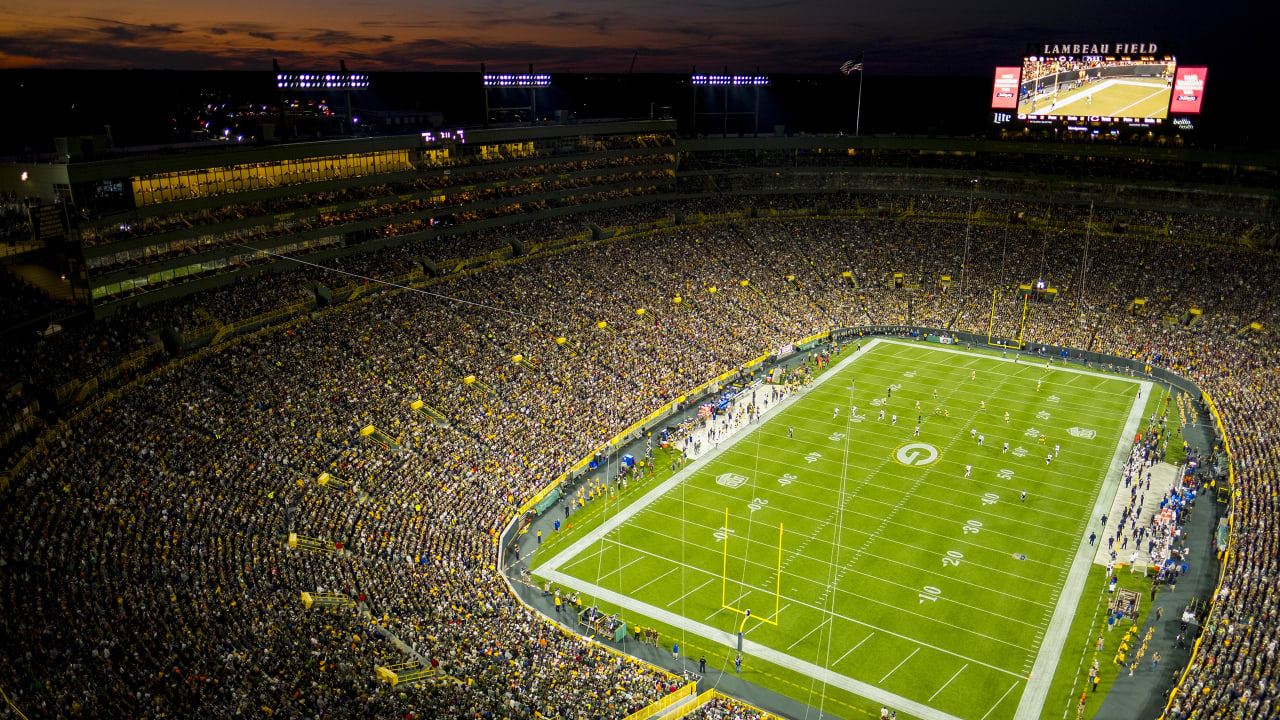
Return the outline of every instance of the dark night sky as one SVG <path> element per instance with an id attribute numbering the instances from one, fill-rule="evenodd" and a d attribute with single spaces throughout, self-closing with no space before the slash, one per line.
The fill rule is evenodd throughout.
<path id="1" fill-rule="evenodd" d="M 1119 0 L 1046 3 L 1008 0 L 910 1 L 822 0 L 725 2 L 721 0 L 633 0 L 624 3 L 580 0 L 441 2 L 417 0 L 227 0 L 196 3 L 185 0 L 0 0 L 0 68 L 131 68 L 197 70 L 263 70 L 274 56 L 290 67 L 332 67 L 343 57 L 350 67 L 373 71 L 475 70 L 482 60 L 492 69 L 521 69 L 530 61 L 541 71 L 626 72 L 637 50 L 636 72 L 686 72 L 690 65 L 745 71 L 830 73 L 853 52 L 867 51 L 867 73 L 895 75 L 980 75 L 1020 56 L 1027 41 L 1177 42 L 1182 62 L 1206 63 L 1220 73 L 1236 69 L 1248 43 L 1240 35 L 1262 37 L 1262 3 L 1138 2 Z"/>

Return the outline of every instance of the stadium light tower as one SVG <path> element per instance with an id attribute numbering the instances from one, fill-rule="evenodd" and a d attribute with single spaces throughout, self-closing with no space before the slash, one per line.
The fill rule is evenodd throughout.
<path id="1" fill-rule="evenodd" d="M 351 92 L 370 89 L 370 80 L 368 74 L 348 72 L 344 60 L 340 60 L 340 72 L 335 73 L 305 72 L 286 72 L 281 70 L 278 60 L 273 59 L 273 68 L 275 73 L 276 87 L 281 95 L 281 114 L 283 119 L 287 114 L 287 104 L 284 100 L 284 93 L 289 90 L 309 92 L 342 92 L 345 98 L 347 122 L 351 124 L 350 129 L 354 130 L 354 120 L 351 103 Z"/>
<path id="2" fill-rule="evenodd" d="M 690 81 L 693 92 L 693 130 L 696 136 L 698 116 L 707 115 L 719 115 L 722 121 L 722 136 L 727 137 L 728 122 L 730 115 L 748 115 L 752 117 L 753 127 L 753 136 L 758 135 L 759 117 L 760 88 L 769 84 L 768 77 L 759 73 L 759 68 L 755 75 L 735 75 L 729 74 L 727 66 L 723 74 L 699 74 L 695 66 L 692 70 Z M 753 88 L 755 97 L 753 110 L 729 111 L 729 97 L 731 88 Z M 721 110 L 698 112 L 698 96 L 703 88 L 710 89 L 714 99 L 714 88 L 723 88 L 723 104 Z"/>
<path id="3" fill-rule="evenodd" d="M 529 72 L 525 74 L 491 74 L 487 72 L 484 63 L 481 63 L 482 81 L 484 90 L 485 112 L 484 125 L 488 126 L 491 111 L 530 111 L 530 121 L 536 123 L 537 119 L 536 102 L 538 89 L 551 87 L 551 75 L 534 73 L 532 64 L 529 65 Z M 512 90 L 527 89 L 529 93 L 528 106 L 507 106 L 495 107 L 490 104 L 490 92 Z"/>

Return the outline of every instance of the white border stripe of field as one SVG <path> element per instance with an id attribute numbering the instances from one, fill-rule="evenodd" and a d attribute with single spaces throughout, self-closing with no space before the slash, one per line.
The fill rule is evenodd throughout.
<path id="1" fill-rule="evenodd" d="M 1013 720 L 1031 720 L 1040 717 L 1057 666 L 1093 559 L 1092 548 L 1080 539 L 1077 550 L 1031 673 Z M 1152 387 L 1152 382 L 1120 378 L 1139 385 L 1143 397 L 1134 399 L 1129 416 L 1120 436 L 1112 462 L 1089 519 L 1090 524 L 1111 506 L 1118 488 L 1132 441 L 1142 422 L 1142 415 Z"/>

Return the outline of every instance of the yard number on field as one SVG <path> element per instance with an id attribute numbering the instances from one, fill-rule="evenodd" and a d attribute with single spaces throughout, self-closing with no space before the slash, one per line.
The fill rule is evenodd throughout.
<path id="1" fill-rule="evenodd" d="M 785 474 L 778 479 L 778 483 L 783 486 L 786 486 L 797 479 L 797 476 L 787 473 L 789 474 Z"/>
<path id="2" fill-rule="evenodd" d="M 734 530 L 723 527 L 714 532 L 714 536 L 717 542 L 723 542 L 725 539 L 727 533 L 734 533 Z"/>
<path id="3" fill-rule="evenodd" d="M 839 441 L 844 439 L 847 436 L 843 433 L 836 432 L 830 435 L 828 439 L 832 441 Z"/>
<path id="4" fill-rule="evenodd" d="M 952 550 L 947 552 L 941 559 L 944 567 L 951 566 L 958 566 L 963 558 L 963 554 L 961 552 Z"/>
<path id="5" fill-rule="evenodd" d="M 990 493 L 985 493 L 982 497 L 982 504 L 987 505 L 992 505 L 997 503 L 999 498 L 997 494 L 988 492 Z"/>
<path id="6" fill-rule="evenodd" d="M 768 504 L 767 499 L 755 498 L 748 504 L 748 508 L 753 512 L 754 512 L 760 509 L 764 506 Z"/>
<path id="7" fill-rule="evenodd" d="M 972 533 L 975 534 L 979 533 L 983 525 L 982 522 L 975 520 L 969 520 L 962 528 L 964 534 L 968 534 Z"/>
<path id="8" fill-rule="evenodd" d="M 941 589 L 934 586 L 924 586 L 923 592 L 919 593 L 919 603 L 922 604 L 927 600 L 932 602 L 936 602 L 941 593 Z"/>

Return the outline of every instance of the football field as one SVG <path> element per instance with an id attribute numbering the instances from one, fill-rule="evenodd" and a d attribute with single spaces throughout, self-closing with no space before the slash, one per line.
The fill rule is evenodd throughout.
<path id="1" fill-rule="evenodd" d="M 1092 556 L 1086 539 L 1112 495 L 1150 390 L 1145 382 L 1073 368 L 1051 367 L 938 345 L 880 339 L 865 342 L 809 388 L 769 408 L 761 422 L 737 433 L 675 475 L 604 512 L 601 521 L 581 528 L 534 558 L 533 575 L 577 591 L 630 622 L 661 629 L 664 648 L 679 640 L 690 658 L 704 651 L 729 672 L 741 629 L 745 679 L 840 717 L 854 717 L 854 709 L 887 704 L 905 717 L 993 719 L 1038 717 Z"/>

